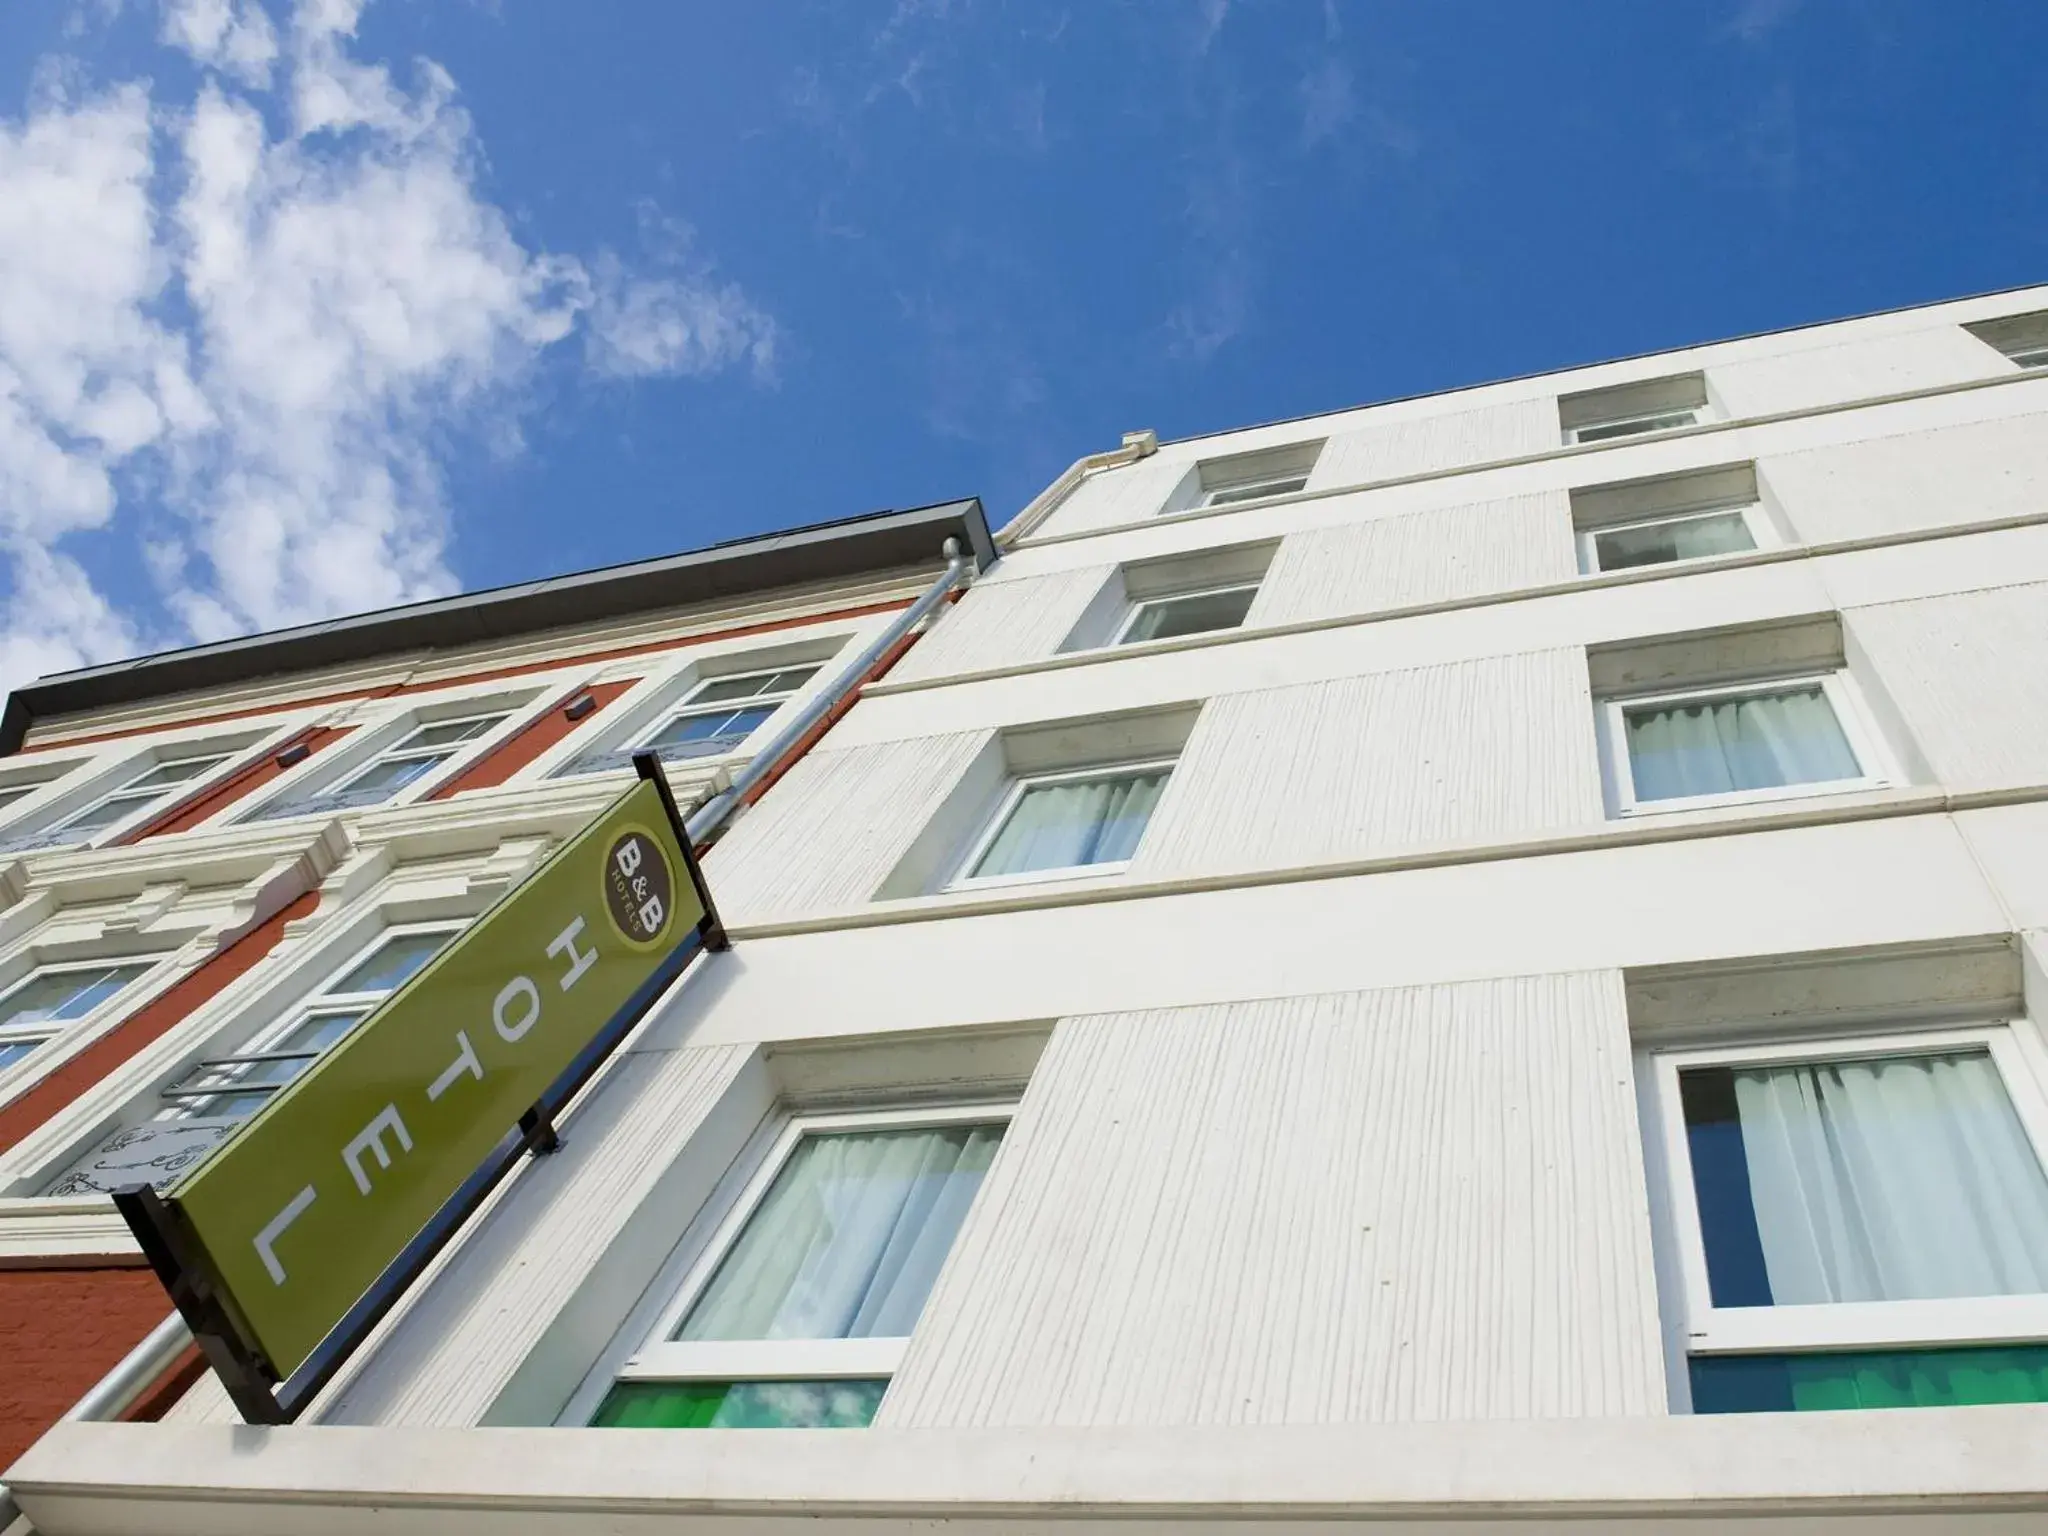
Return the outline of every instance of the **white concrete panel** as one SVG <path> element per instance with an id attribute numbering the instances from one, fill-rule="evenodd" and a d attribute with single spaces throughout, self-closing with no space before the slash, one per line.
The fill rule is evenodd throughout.
<path id="1" fill-rule="evenodd" d="M 319 1416 L 326 1423 L 476 1424 L 523 1366 L 577 1289 L 585 1283 L 654 1187 L 668 1176 L 677 1154 L 716 1107 L 752 1054 L 742 1047 L 626 1054 L 610 1069 L 603 1086 L 564 1128 L 561 1150 L 523 1165 L 514 1184 L 429 1282 L 418 1288 L 401 1319 L 379 1342 L 362 1374 L 337 1393 Z M 560 1363 L 559 1397 L 565 1398 L 588 1367 L 588 1357 Z M 603 1345 L 610 1329 L 601 1325 L 589 1353 Z"/>
<path id="2" fill-rule="evenodd" d="M 865 904 L 889 873 L 988 738 L 985 732 L 967 732 L 831 750 L 813 750 L 710 851 L 705 868 L 723 918 L 731 925 Z"/>
<path id="3" fill-rule="evenodd" d="M 1926 814 L 1407 870 L 740 940 L 740 964 L 678 991 L 649 1037 L 649 1046 L 823 1037 L 1432 983 L 1559 970 L 1599 969 L 1946 939 L 2010 931 L 2010 923 L 1949 816 Z"/>
<path id="4" fill-rule="evenodd" d="M 2048 512 L 2048 415 L 2033 414 L 1872 438 L 1859 442 L 1764 458 L 1758 462 L 1759 477 L 1803 542 L 1822 543 Z M 1965 340 L 1998 361 L 1990 349 L 1966 336 Z"/>
<path id="5" fill-rule="evenodd" d="M 1008 554 L 982 581 L 995 582 L 1077 565 L 1154 558 L 1200 547 L 1536 492 L 1670 475 L 1752 459 L 1774 459 L 1818 449 L 2021 416 L 2039 416 L 2048 406 L 2048 377 L 2012 373 L 1990 388 L 1973 388 L 1882 405 L 1848 406 L 1763 423 L 1618 441 L 1594 451 L 1570 450 L 1534 460 L 1337 494 L 1297 499 L 1270 506 L 1165 518 L 1092 539 L 1026 545 Z M 1340 433 L 1343 418 L 1324 418 L 1290 427 L 1290 432 Z M 1160 457 L 1188 453 L 1203 444 L 1162 449 Z"/>
<path id="6" fill-rule="evenodd" d="M 2048 783 L 2048 582 L 1849 610 L 1843 616 L 1848 636 L 1861 647 L 1940 782 L 1952 792 Z"/>
<path id="7" fill-rule="evenodd" d="M 1134 862 L 1133 874 L 1142 878 L 1196 877 L 1368 857 L 1417 846 L 1481 838 L 1503 840 L 1603 822 L 1604 813 L 1585 660 L 1578 650 L 1558 649 L 1237 694 L 1207 703 Z"/>
<path id="8" fill-rule="evenodd" d="M 1330 437 L 1309 481 L 1309 489 L 1366 484 L 1547 452 L 1562 446 L 1554 398 L 1547 394 L 1534 398 L 1504 401 L 1372 426 Z"/>
<path id="9" fill-rule="evenodd" d="M 2048 929 L 2048 803 L 2030 803 L 1974 809 L 1957 814 L 1955 819 L 2006 912 L 2010 929 Z"/>
<path id="10" fill-rule="evenodd" d="M 2048 582 L 2048 523 L 1843 551 L 1816 559 L 1821 579 L 1833 605 L 1843 610 L 1881 605 L 1952 593 Z"/>
<path id="11" fill-rule="evenodd" d="M 877 1419 L 878 1426 L 1266 1424 L 1432 1419 L 1612 1417 L 1662 1413 L 1665 1391 L 1622 984 L 1612 971 L 1063 1020 L 1055 1033 Z"/>
<path id="12" fill-rule="evenodd" d="M 1290 534 L 1283 540 L 1247 621 L 1248 625 L 1279 624 L 1358 614 L 1535 586 L 1569 579 L 1578 574 L 1568 493 L 1558 490 Z"/>
<path id="13" fill-rule="evenodd" d="M 975 585 L 935 623 L 889 674 L 891 682 L 933 678 L 1041 659 L 1055 653 L 1113 572 L 1114 566 L 1100 564 L 1021 580 Z"/>
<path id="14" fill-rule="evenodd" d="M 1062 535 L 1142 520 L 1161 513 L 1180 482 L 1194 470 L 1193 461 L 1189 458 L 1155 455 L 1129 465 L 1089 474 L 1055 509 L 1037 531 L 1039 536 Z"/>
<path id="15" fill-rule="evenodd" d="M 2005 374 L 2011 368 L 1996 352 L 1957 326 L 1944 325 L 1910 332 L 1799 349 L 1750 361 L 1714 365 L 1707 374 L 1710 390 L 1730 417 L 1758 416 L 1876 397 Z"/>
<path id="16" fill-rule="evenodd" d="M 1111 713 L 1376 672 L 1431 666 L 1514 653 L 1576 647 L 1829 612 L 1835 607 L 1813 561 L 1799 560 L 1732 568 L 1674 571 L 1669 579 L 1562 592 L 1538 598 L 1288 634 L 1245 632 L 1219 645 L 1132 655 L 1113 652 L 1086 666 L 1026 672 L 955 688 L 938 688 L 864 698 L 835 728 L 833 740 L 845 746 L 925 734 Z"/>

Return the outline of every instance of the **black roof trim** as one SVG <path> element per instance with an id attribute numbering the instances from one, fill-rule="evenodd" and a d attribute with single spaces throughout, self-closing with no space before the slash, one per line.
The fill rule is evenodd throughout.
<path id="1" fill-rule="evenodd" d="M 983 571 L 997 558 L 982 503 L 971 498 L 903 511 L 884 511 L 710 546 L 685 553 L 472 593 L 152 655 L 47 677 L 12 692 L 0 714 L 0 757 L 18 750 L 35 720 L 354 662 L 394 653 L 503 640 L 582 623 L 839 579 L 937 565 L 945 538 L 959 538 Z"/>

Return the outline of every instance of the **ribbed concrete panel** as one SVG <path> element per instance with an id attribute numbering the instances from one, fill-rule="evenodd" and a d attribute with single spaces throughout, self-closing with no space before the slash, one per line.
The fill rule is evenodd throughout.
<path id="1" fill-rule="evenodd" d="M 936 1287 L 877 1422 L 898 1426 L 1255 1424 L 1652 1415 L 1665 1400 L 1647 1211 L 1621 977 L 1602 971 L 1067 1019 L 1058 1026 L 977 1204 Z"/>
<path id="2" fill-rule="evenodd" d="M 1759 460 L 1758 475 L 1804 542 L 1819 543 L 2048 512 L 2048 416 L 2039 413 L 1887 437 Z"/>
<path id="3" fill-rule="evenodd" d="M 1578 574 L 1568 493 L 1558 490 L 1296 533 L 1284 539 L 1247 621 L 1252 625 L 1318 620 L 1513 590 L 1570 579 Z"/>
<path id="4" fill-rule="evenodd" d="M 707 858 L 707 874 L 724 919 L 737 925 L 844 908 L 867 902 L 938 808 L 989 734 L 967 732 L 811 752 L 744 818 Z"/>
<path id="5" fill-rule="evenodd" d="M 1178 485 L 1195 468 L 1191 459 L 1154 456 L 1137 463 L 1089 475 L 1053 512 L 1039 531 L 1043 534 L 1068 534 L 1140 521 L 1159 514 Z"/>
<path id="6" fill-rule="evenodd" d="M 890 675 L 892 681 L 933 678 L 1041 659 L 1054 654 L 1113 571 L 1111 566 L 1097 566 L 1010 581 L 999 581 L 973 587 L 907 654 Z"/>
<path id="7" fill-rule="evenodd" d="M 1226 696 L 1208 701 L 1134 862 L 1134 873 L 1150 877 L 1205 875 L 1336 862 L 1458 840 L 1504 838 L 1596 823 L 1604 817 L 1586 665 L 1579 650 L 1562 648 L 1429 666 Z"/>
<path id="8" fill-rule="evenodd" d="M 477 1423 L 739 1073 L 752 1053 L 750 1047 L 734 1045 L 627 1055 L 618 1060 L 599 1097 L 578 1116 L 556 1155 L 528 1166 L 514 1188 L 376 1351 L 373 1364 L 322 1416 L 324 1422 L 471 1425 Z"/>
<path id="9" fill-rule="evenodd" d="M 2048 783 L 2048 584 L 2035 583 L 1847 610 L 1844 615 L 1852 656 L 1859 645 L 1943 786 L 1954 791 Z"/>
<path id="10" fill-rule="evenodd" d="M 1377 426 L 1330 438 L 1309 480 L 1311 490 L 1367 484 L 1423 473 L 1483 464 L 1547 451 L 1560 447 L 1561 438 L 1554 398 L 1538 397 Z"/>
<path id="11" fill-rule="evenodd" d="M 1941 327 L 1708 368 L 1709 389 L 1731 417 L 1750 417 L 1864 399 L 2010 373 L 2010 366 L 1992 349 L 1955 325 Z"/>

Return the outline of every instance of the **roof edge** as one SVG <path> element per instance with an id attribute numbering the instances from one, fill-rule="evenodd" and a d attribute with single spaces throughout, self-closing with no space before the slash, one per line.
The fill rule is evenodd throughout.
<path id="1" fill-rule="evenodd" d="M 511 639 L 599 620 L 941 562 L 944 540 L 958 537 L 983 571 L 998 557 L 978 496 L 898 511 L 888 510 L 719 543 L 655 559 L 619 564 L 134 658 L 38 679 L 8 695 L 0 714 L 0 757 L 18 752 L 35 722 L 91 710 L 373 659 L 377 656 Z"/>

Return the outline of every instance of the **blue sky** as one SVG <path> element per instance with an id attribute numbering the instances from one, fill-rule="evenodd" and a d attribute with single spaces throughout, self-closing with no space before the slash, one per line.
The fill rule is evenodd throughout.
<path id="1" fill-rule="evenodd" d="M 1434 0 L 1370 5 L 1339 0 L 747 0 L 16 0 L 0 57 L 0 679 L 352 609 L 669 551 L 769 528 L 976 493 L 1004 519 L 1071 460 L 1142 426 L 1172 437 L 2043 278 L 2048 6 L 1875 0 Z"/>

